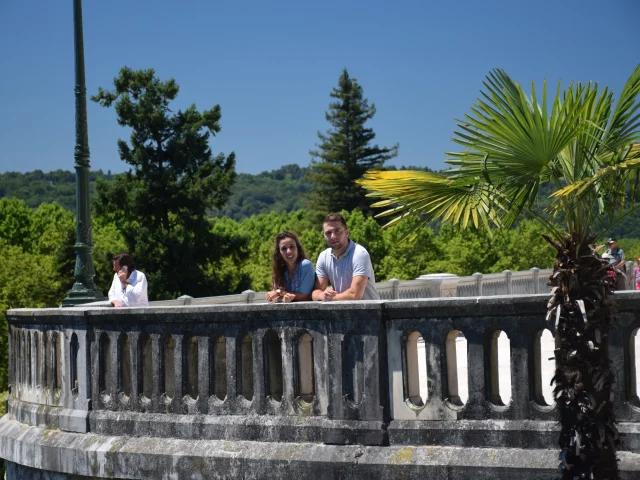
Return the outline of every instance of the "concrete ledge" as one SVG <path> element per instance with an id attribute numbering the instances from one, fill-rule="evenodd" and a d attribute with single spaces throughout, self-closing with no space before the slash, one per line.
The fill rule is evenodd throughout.
<path id="1" fill-rule="evenodd" d="M 72 433 L 29 427 L 4 417 L 0 420 L 0 456 L 7 460 L 28 467 L 64 475 L 58 477 L 72 479 L 74 475 L 98 478 L 146 479 L 207 478 L 281 478 L 298 480 L 303 476 L 316 479 L 348 478 L 353 479 L 431 478 L 438 479 L 493 479 L 516 478 L 530 480 L 552 477 L 557 467 L 557 450 L 533 450 L 414 446 L 374 447 L 322 445 L 306 443 L 291 444 L 266 442 L 164 439 Z M 640 474 L 640 455 L 622 451 L 619 455 L 622 480 L 637 478 Z M 21 470 L 19 466 L 11 466 L 10 471 Z"/>
<path id="2" fill-rule="evenodd" d="M 15 420 L 21 423 L 48 429 L 59 429 L 71 432 L 84 433 L 88 431 L 89 427 L 88 417 L 89 411 L 70 409 L 59 407 L 38 404 L 34 404 L 13 399 L 8 399 L 8 414 Z"/>
<path id="3" fill-rule="evenodd" d="M 385 439 L 384 423 L 380 421 L 366 421 L 332 420 L 320 416 L 224 415 L 184 415 L 131 412 L 91 411 L 89 420 L 91 432 L 103 435 L 126 435 L 201 440 L 241 440 L 279 442 L 311 442 L 333 444 L 349 444 L 382 445 Z"/>
<path id="4" fill-rule="evenodd" d="M 466 447 L 470 446 L 494 448 L 504 446 L 526 449 L 555 449 L 558 444 L 560 427 L 557 421 L 522 420 L 471 420 L 443 421 L 393 420 L 388 427 L 390 443 L 396 445 L 402 444 L 415 445 L 436 445 Z"/>

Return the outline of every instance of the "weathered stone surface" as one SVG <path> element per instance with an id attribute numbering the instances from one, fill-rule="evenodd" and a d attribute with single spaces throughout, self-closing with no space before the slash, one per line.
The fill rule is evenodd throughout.
<path id="1" fill-rule="evenodd" d="M 92 307 L 9 311 L 11 362 L 8 413 L 0 422 L 0 457 L 9 460 L 8 479 L 160 478 L 435 478 L 439 479 L 550 478 L 556 469 L 558 425 L 553 405 L 545 405 L 535 384 L 536 337 L 547 325 L 544 318 L 547 295 L 449 298 L 364 302 L 307 303 L 280 305 L 190 305 L 124 309 Z M 640 450 L 640 405 L 633 386 L 631 337 L 640 326 L 640 293 L 624 292 L 616 295 L 619 310 L 617 322 L 610 335 L 610 352 L 616 376 L 614 407 L 625 449 L 619 455 L 623 478 L 640 478 L 640 456 L 628 452 Z M 423 405 L 413 403 L 408 373 L 407 338 L 417 332 L 423 337 L 429 395 Z M 448 371 L 448 350 L 460 330 L 467 340 L 469 399 L 461 404 Z M 510 339 L 511 399 L 496 396 L 495 332 L 504 331 Z"/>
<path id="2" fill-rule="evenodd" d="M 449 447 L 409 446 L 378 447 L 322 445 L 307 443 L 290 444 L 271 442 L 238 442 L 192 440 L 116 437 L 88 434 L 84 435 L 23 426 L 4 417 L 0 422 L 0 433 L 5 441 L 0 446 L 0 455 L 13 463 L 19 456 L 23 465 L 49 471 L 103 478 L 171 479 L 176 478 L 257 478 L 360 478 L 414 478 L 423 477 L 445 479 L 477 478 L 481 479 L 510 478 L 539 479 L 554 472 L 557 453 L 552 450 L 482 449 Z M 640 465 L 632 466 L 640 460 L 638 454 L 623 458 L 622 469 L 640 473 Z M 34 455 L 23 457 L 24 451 L 31 451 Z"/>

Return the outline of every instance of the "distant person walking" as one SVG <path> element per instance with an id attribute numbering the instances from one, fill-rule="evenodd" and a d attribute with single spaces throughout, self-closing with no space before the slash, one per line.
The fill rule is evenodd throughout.
<path id="1" fill-rule="evenodd" d="M 122 253 L 112 257 L 113 272 L 115 272 L 113 281 L 108 295 L 110 303 L 116 308 L 125 307 L 133 307 L 148 306 L 148 287 L 146 277 L 143 273 L 135 269 L 135 265 L 131 256 L 127 253 Z"/>
<path id="2" fill-rule="evenodd" d="M 608 248 L 603 255 L 603 258 L 607 258 L 609 260 L 609 264 L 615 268 L 616 274 L 616 290 L 625 290 L 625 255 L 622 249 L 617 246 L 617 240 L 614 238 L 610 238 L 607 243 Z"/>
<path id="3" fill-rule="evenodd" d="M 379 300 L 380 297 L 375 288 L 375 276 L 369 254 L 365 248 L 349 239 L 349 231 L 343 217 L 338 213 L 333 213 L 326 216 L 323 222 L 323 235 L 329 248 L 320 253 L 317 261 L 316 270 L 317 279 L 315 288 L 312 295 L 313 300 L 323 301 L 344 300 Z"/>
<path id="4" fill-rule="evenodd" d="M 640 258 L 638 258 L 636 262 L 634 277 L 635 282 L 635 290 L 640 290 Z"/>

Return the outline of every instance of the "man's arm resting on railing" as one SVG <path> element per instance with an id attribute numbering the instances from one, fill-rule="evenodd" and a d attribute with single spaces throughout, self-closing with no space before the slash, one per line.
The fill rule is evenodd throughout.
<path id="1" fill-rule="evenodd" d="M 341 300 L 361 300 L 363 297 L 366 288 L 368 277 L 364 276 L 353 276 L 350 288 L 343 292 L 335 294 L 332 300 L 336 301 Z"/>
<path id="2" fill-rule="evenodd" d="M 321 277 L 317 276 L 314 289 L 312 292 L 312 300 L 319 301 L 323 301 L 325 296 L 325 290 L 328 290 L 328 278 Z"/>
<path id="3" fill-rule="evenodd" d="M 328 283 L 328 279 L 319 277 L 316 283 L 316 288 L 313 292 L 312 296 L 313 300 L 322 301 L 353 300 L 361 300 L 364 294 L 368 278 L 365 276 L 353 276 L 350 288 L 343 292 L 337 293 L 332 287 L 327 287 Z"/>

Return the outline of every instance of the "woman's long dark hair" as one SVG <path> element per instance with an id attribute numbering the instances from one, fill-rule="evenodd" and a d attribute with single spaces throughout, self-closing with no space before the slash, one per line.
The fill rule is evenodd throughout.
<path id="1" fill-rule="evenodd" d="M 273 256 L 272 269 L 272 284 L 273 288 L 284 288 L 284 273 L 287 265 L 280 252 L 279 245 L 280 241 L 287 238 L 294 240 L 297 250 L 298 257 L 297 255 L 296 263 L 301 263 L 303 259 L 308 259 L 301 244 L 296 234 L 292 232 L 284 231 L 276 235 L 275 240 L 275 248 Z"/>

